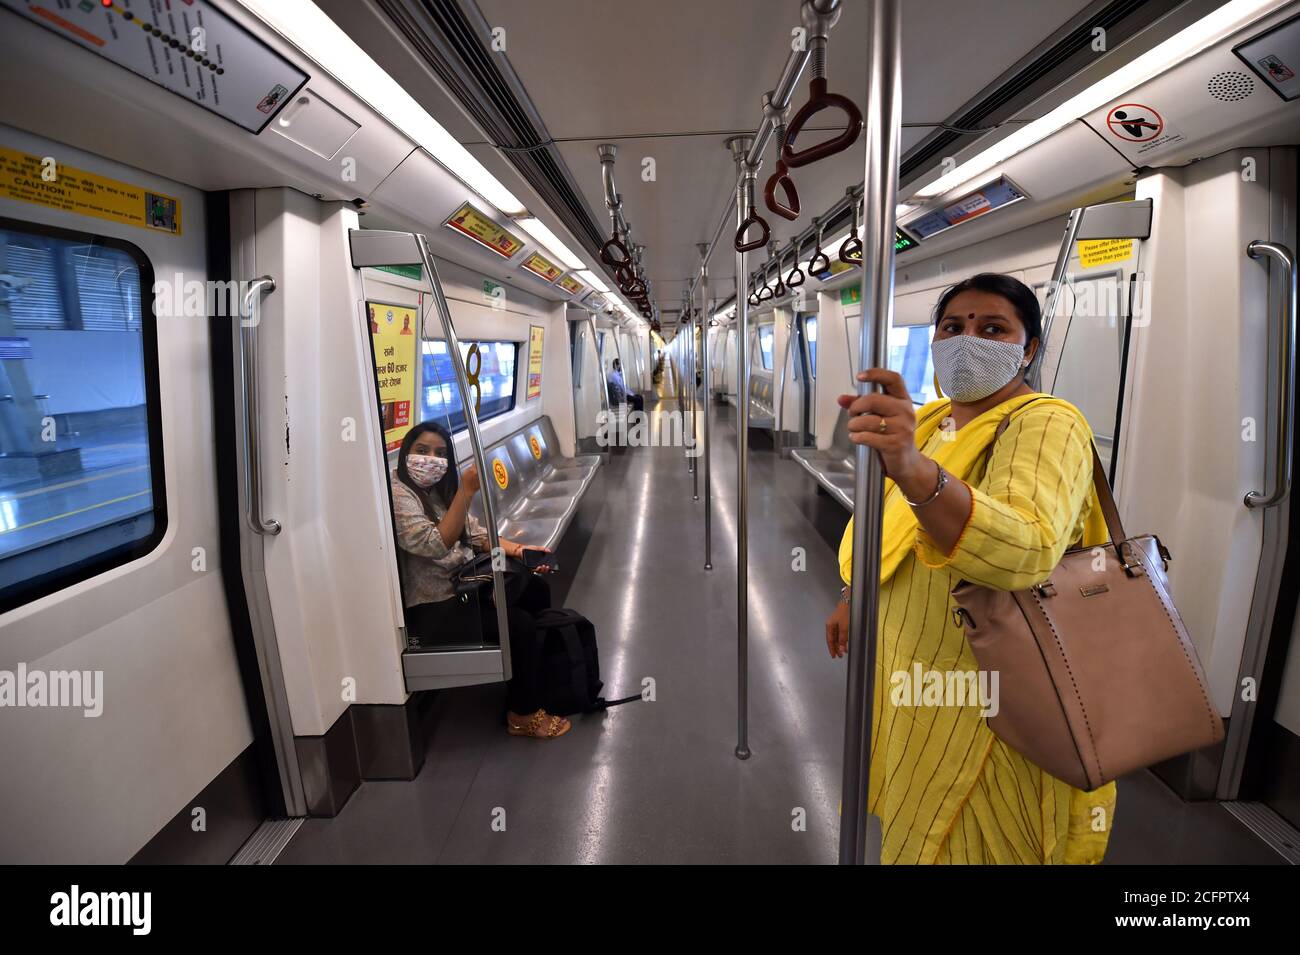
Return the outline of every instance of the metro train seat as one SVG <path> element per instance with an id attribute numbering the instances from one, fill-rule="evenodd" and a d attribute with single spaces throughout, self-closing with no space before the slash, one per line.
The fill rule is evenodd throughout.
<path id="1" fill-rule="evenodd" d="M 492 472 L 481 477 L 482 488 L 492 488 L 498 511 L 498 531 L 504 537 L 553 549 L 564 536 L 601 462 L 600 455 L 561 456 L 554 451 L 559 445 L 549 417 L 543 416 L 486 449 L 489 472 L 494 471 L 498 461 L 506 474 L 506 486 L 501 489 Z M 483 520 L 482 500 L 477 495 L 471 509 L 478 519 Z"/>
<path id="2" fill-rule="evenodd" d="M 751 374 L 749 384 L 750 412 L 749 427 L 771 430 L 774 428 L 774 409 L 772 401 L 772 380 L 767 377 L 758 377 Z"/>
<path id="3" fill-rule="evenodd" d="M 792 450 L 790 455 L 810 474 L 845 508 L 852 511 L 854 490 L 856 453 L 848 432 L 848 412 L 841 409 L 833 434 L 831 446 L 827 449 L 803 448 Z"/>

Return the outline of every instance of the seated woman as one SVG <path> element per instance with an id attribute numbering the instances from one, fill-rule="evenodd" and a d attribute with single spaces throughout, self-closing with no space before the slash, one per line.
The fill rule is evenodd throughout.
<path id="1" fill-rule="evenodd" d="M 954 624 L 952 589 L 963 580 L 1005 591 L 1024 589 L 1047 578 L 1071 543 L 1100 544 L 1108 537 L 1092 484 L 1092 432 L 1083 415 L 1070 403 L 1034 392 L 1024 377 L 1041 344 L 1041 310 L 1032 290 L 1009 276 L 984 273 L 949 288 L 940 298 L 932 347 L 935 375 L 945 397 L 916 409 L 899 374 L 873 367 L 857 377 L 883 386 L 876 394 L 840 396 L 853 442 L 875 449 L 886 473 L 883 517 L 872 750 L 868 811 L 882 820 L 882 863 L 1095 863 L 1102 859 L 1113 818 L 1115 785 L 1084 792 L 1056 779 L 1004 744 L 987 726 L 979 700 L 920 706 L 912 695 L 895 693 L 899 673 L 977 673 L 978 665 L 961 626 Z M 848 587 L 825 627 L 830 656 L 841 657 L 848 647 Z M 852 521 L 840 548 L 841 577 L 848 584 L 852 570 Z M 995 430 L 1008 415 L 1011 423 L 995 443 Z"/>
<path id="2" fill-rule="evenodd" d="M 440 643 L 477 643 L 481 640 L 499 639 L 496 609 L 491 597 L 463 601 L 455 595 L 452 578 L 460 567 L 488 549 L 488 533 L 468 509 L 481 484 L 477 468 L 471 464 L 461 476 L 456 466 L 451 434 L 439 423 L 425 421 L 409 430 L 402 443 L 391 485 L 408 631 L 423 646 L 436 639 Z M 549 587 L 544 579 L 532 573 L 521 596 L 507 608 L 512 677 L 508 683 L 507 726 L 510 735 L 547 739 L 563 736 L 571 727 L 570 720 L 545 713 L 540 704 L 541 637 L 537 632 L 534 615 L 550 606 Z M 499 538 L 506 556 L 519 558 L 525 549 L 547 550 Z"/>

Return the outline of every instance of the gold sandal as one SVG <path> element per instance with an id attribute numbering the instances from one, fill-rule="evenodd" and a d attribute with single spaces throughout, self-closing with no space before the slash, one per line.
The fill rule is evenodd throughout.
<path id="1" fill-rule="evenodd" d="M 572 726 L 571 722 L 562 717 L 547 714 L 543 708 L 528 716 L 526 724 L 518 725 L 508 719 L 508 735 L 547 739 L 557 738 L 568 732 Z M 542 727 L 545 721 L 547 725 L 543 731 Z"/>

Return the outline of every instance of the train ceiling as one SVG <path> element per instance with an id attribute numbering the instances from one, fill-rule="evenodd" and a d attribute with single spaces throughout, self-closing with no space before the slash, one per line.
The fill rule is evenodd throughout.
<path id="1" fill-rule="evenodd" d="M 645 259 L 659 306 L 675 310 L 685 284 L 698 268 L 696 244 L 711 237 L 736 172 L 722 141 L 729 135 L 752 134 L 761 116 L 760 96 L 774 84 L 790 50 L 791 29 L 798 24 L 797 0 L 660 0 L 610 4 L 607 0 L 476 0 L 485 24 L 503 29 L 504 50 L 493 54 L 507 59 L 597 229 L 608 230 L 596 144 L 610 141 L 619 147 L 616 176 L 634 239 L 646 247 Z M 951 0 L 908 0 L 903 9 L 903 120 L 904 155 L 1006 72 L 1005 64 L 1017 62 L 1083 16 L 1117 6 L 1096 0 L 1023 0 L 1014 4 L 984 5 Z M 345 0 L 316 1 L 491 170 L 501 169 L 507 160 L 440 88 L 428 68 L 375 8 Z M 794 224 L 772 217 L 773 237 L 785 242 L 863 177 L 861 146 L 796 172 L 804 215 Z M 829 86 L 861 104 L 865 97 L 865 8 L 849 1 L 830 39 Z M 728 243 L 711 262 L 711 274 L 730 285 L 735 260 Z M 470 0 L 424 0 L 425 10 L 468 8 Z M 805 75 L 791 105 L 796 108 L 807 99 Z M 642 178 L 645 159 L 654 160 L 654 180 Z M 772 164 L 770 147 L 759 182 L 764 182 Z M 970 135 L 949 150 L 954 153 L 978 139 Z"/>

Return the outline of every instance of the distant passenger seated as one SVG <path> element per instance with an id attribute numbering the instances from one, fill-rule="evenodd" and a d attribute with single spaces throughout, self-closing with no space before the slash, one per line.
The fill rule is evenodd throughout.
<path id="1" fill-rule="evenodd" d="M 625 384 L 622 374 L 621 363 L 619 359 L 614 359 L 612 369 L 608 377 L 607 381 L 611 406 L 627 403 L 631 411 L 644 411 L 644 401 L 641 395 L 629 392 Z"/>
<path id="2" fill-rule="evenodd" d="M 481 478 L 473 464 L 460 476 L 456 464 L 451 436 L 440 423 L 424 422 L 413 427 L 403 440 L 391 486 L 408 632 L 423 646 L 434 644 L 474 644 L 499 640 L 496 610 L 491 598 L 463 600 L 455 595 L 452 576 L 477 553 L 486 553 L 490 542 L 485 527 L 468 512 Z M 569 720 L 546 713 L 541 707 L 540 677 L 542 637 L 537 631 L 534 615 L 550 607 L 550 588 L 543 578 L 529 573 L 526 589 L 507 610 L 512 677 L 508 683 L 507 724 L 510 735 L 548 739 L 564 735 L 571 727 Z M 506 556 L 519 558 L 524 550 L 548 550 L 499 538 Z"/>

